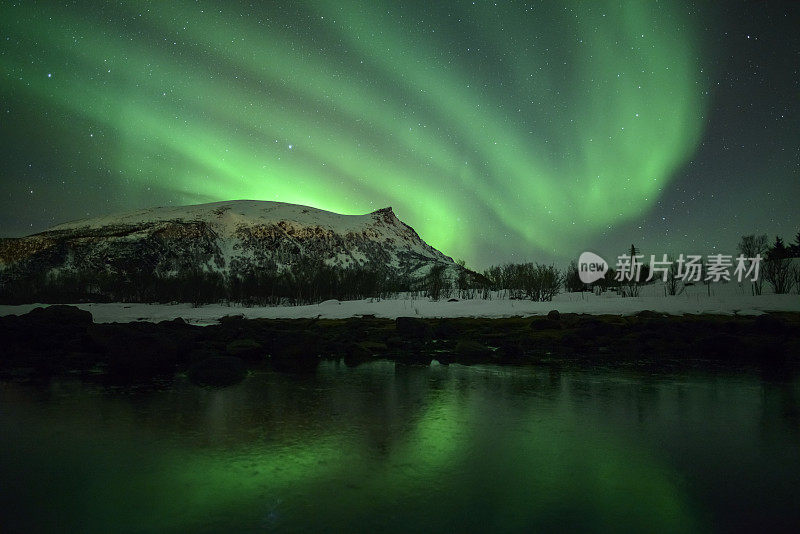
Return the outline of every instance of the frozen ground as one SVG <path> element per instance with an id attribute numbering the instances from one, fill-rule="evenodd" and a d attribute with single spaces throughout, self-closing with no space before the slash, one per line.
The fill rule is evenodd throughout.
<path id="1" fill-rule="evenodd" d="M 622 298 L 611 292 L 599 296 L 588 293 L 562 293 L 551 302 L 536 302 L 498 298 L 487 300 L 431 301 L 425 298 L 403 298 L 386 300 L 332 301 L 307 306 L 247 307 L 217 304 L 194 307 L 190 304 L 144 304 L 116 303 L 76 304 L 81 308 L 91 312 L 96 322 L 162 321 L 180 317 L 190 323 L 204 325 L 212 324 L 225 315 L 242 315 L 249 318 L 344 318 L 363 315 L 390 318 L 401 316 L 434 317 L 501 317 L 542 315 L 554 309 L 564 313 L 611 314 L 624 315 L 649 310 L 672 314 L 731 314 L 754 315 L 770 311 L 800 311 L 800 294 L 750 296 L 749 287 L 736 284 L 711 284 L 710 297 L 706 286 L 689 287 L 682 295 L 666 297 L 661 286 L 645 286 L 640 297 Z M 17 306 L 0 306 L 0 316 L 26 313 L 41 304 L 29 304 Z"/>

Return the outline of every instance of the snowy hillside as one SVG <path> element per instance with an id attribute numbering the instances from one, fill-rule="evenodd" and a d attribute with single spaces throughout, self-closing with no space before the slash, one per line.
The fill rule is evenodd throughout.
<path id="1" fill-rule="evenodd" d="M 227 274 L 246 274 L 264 270 L 289 270 L 298 262 L 311 258 L 339 268 L 373 264 L 387 267 L 404 276 L 421 279 L 434 264 L 442 264 L 451 272 L 457 268 L 452 259 L 425 243 L 412 228 L 398 219 L 390 207 L 363 215 L 342 215 L 304 206 L 276 202 L 241 200 L 179 207 L 161 207 L 60 224 L 44 232 L 23 238 L 0 240 L 0 271 L 33 272 L 61 272 L 94 270 L 116 274 L 145 271 L 164 276 L 176 275 L 192 269 Z"/>

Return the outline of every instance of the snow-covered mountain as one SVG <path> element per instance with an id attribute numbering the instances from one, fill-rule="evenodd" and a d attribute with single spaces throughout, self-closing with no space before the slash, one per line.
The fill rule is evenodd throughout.
<path id="1" fill-rule="evenodd" d="M 178 275 L 187 270 L 199 270 L 227 274 L 245 274 L 264 269 L 285 270 L 306 259 L 322 260 L 329 265 L 343 267 L 372 264 L 387 267 L 396 273 L 414 278 L 424 277 L 433 265 L 442 263 L 451 274 L 460 269 L 452 259 L 424 242 L 412 228 L 398 219 L 390 207 L 364 215 L 343 215 L 299 205 L 265 201 L 239 200 L 187 206 L 154 208 L 65 223 L 28 237 L 0 239 L 0 273 L 52 273 L 75 271 L 97 271 L 116 274 L 147 271 L 163 276 Z"/>

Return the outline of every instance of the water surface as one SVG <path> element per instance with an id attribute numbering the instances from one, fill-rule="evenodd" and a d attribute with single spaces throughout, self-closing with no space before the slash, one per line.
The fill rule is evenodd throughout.
<path id="1" fill-rule="evenodd" d="M 225 389 L 203 389 L 180 380 L 166 390 L 114 390 L 73 381 L 58 381 L 46 386 L 0 383 L 0 520 L 3 532 L 243 532 L 329 530 L 414 532 L 427 531 L 662 531 L 666 532 L 800 530 L 800 382 L 768 382 L 749 374 L 704 374 L 654 375 L 601 370 L 559 372 L 550 369 L 448 366 L 410 367 L 380 361 L 353 369 L 331 363 L 322 365 L 315 376 L 299 377 L 264 372 L 251 375 L 240 385 Z"/>

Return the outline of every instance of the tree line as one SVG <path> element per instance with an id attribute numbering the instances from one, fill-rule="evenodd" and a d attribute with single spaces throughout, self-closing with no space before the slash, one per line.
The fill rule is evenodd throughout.
<path id="1" fill-rule="evenodd" d="M 377 264 L 358 265 L 346 268 L 328 265 L 323 260 L 304 258 L 281 270 L 274 263 L 262 269 L 238 270 L 232 273 L 204 270 L 200 268 L 182 270 L 177 273 L 161 273 L 145 270 L 130 270 L 119 272 L 76 270 L 8 276 L 0 283 L 0 302 L 13 304 L 34 302 L 55 303 L 98 302 L 189 302 L 196 305 L 224 302 L 240 303 L 247 305 L 308 304 L 330 299 L 351 300 L 373 297 L 385 298 L 417 288 L 410 278 L 399 275 L 393 270 Z"/>
<path id="2" fill-rule="evenodd" d="M 757 254 L 764 258 L 762 265 L 762 277 L 751 284 L 752 294 L 761 295 L 764 280 L 770 285 L 774 293 L 779 294 L 791 293 L 793 289 L 800 293 L 800 260 L 793 260 L 800 257 L 800 232 L 798 232 L 793 243 L 786 245 L 781 236 L 776 236 L 774 241 L 770 244 L 766 234 L 757 235 L 753 234 L 742 237 L 738 247 L 739 252 L 749 257 L 753 257 Z"/>
<path id="3" fill-rule="evenodd" d="M 143 269 L 118 272 L 89 270 L 25 273 L 3 272 L 0 281 L 0 302 L 7 304 L 31 303 L 122 302 L 188 302 L 198 305 L 224 302 L 251 305 L 297 305 L 318 303 L 328 299 L 347 300 L 396 297 L 402 294 L 436 300 L 456 298 L 500 298 L 551 301 L 562 289 L 569 292 L 614 290 L 622 296 L 637 296 L 649 275 L 648 265 L 643 264 L 640 280 L 616 281 L 613 267 L 601 280 L 588 285 L 581 282 L 576 260 L 563 271 L 552 265 L 529 262 L 492 266 L 480 273 L 467 269 L 463 261 L 452 264 L 433 263 L 425 276 L 415 277 L 399 274 L 388 266 L 374 262 L 347 267 L 332 266 L 317 258 L 302 258 L 284 269 L 272 262 L 262 269 L 245 268 L 226 273 L 196 268 L 168 274 Z M 787 245 L 780 236 L 770 243 L 766 235 L 744 235 L 738 246 L 739 252 L 747 257 L 762 256 L 761 276 L 751 284 L 753 295 L 760 295 L 765 281 L 777 294 L 800 290 L 800 262 L 791 259 L 800 257 L 800 231 L 793 244 Z M 666 274 L 665 295 L 679 295 L 688 284 L 678 278 L 677 267 L 674 262 Z M 638 249 L 633 245 L 625 254 L 638 255 Z M 703 275 L 702 283 L 710 286 Z"/>
<path id="4" fill-rule="evenodd" d="M 304 258 L 283 269 L 273 263 L 262 269 L 235 270 L 232 274 L 198 268 L 167 274 L 142 269 L 119 272 L 88 270 L 68 270 L 45 273 L 5 273 L 0 283 L 0 302 L 7 304 L 31 303 L 124 302 L 151 302 L 156 303 L 189 302 L 197 305 L 225 302 L 249 305 L 297 305 L 318 303 L 329 299 L 350 300 L 369 298 L 392 298 L 402 294 L 436 300 L 454 298 L 490 298 L 499 293 L 509 298 L 551 300 L 563 286 L 563 274 L 554 266 L 531 263 L 511 264 L 490 268 L 482 274 L 471 271 L 462 264 L 433 263 L 425 276 L 410 277 L 381 264 L 371 263 L 347 267 L 332 266 L 314 258 Z"/>
<path id="5" fill-rule="evenodd" d="M 793 243 L 787 245 L 780 235 L 771 242 L 766 234 L 753 234 L 742 236 L 737 246 L 737 252 L 747 258 L 761 257 L 757 280 L 748 280 L 753 295 L 761 295 L 766 281 L 774 294 L 786 294 L 795 291 L 800 293 L 800 232 L 798 232 Z M 593 291 L 600 292 L 612 289 L 616 291 L 622 296 L 638 296 L 642 285 L 663 281 L 665 295 L 678 295 L 694 282 L 684 282 L 680 276 L 678 263 L 675 255 L 667 255 L 667 260 L 670 264 L 666 273 L 660 274 L 649 281 L 649 265 L 645 263 L 641 265 L 641 275 L 638 280 L 617 281 L 615 269 L 610 267 L 605 277 L 591 284 L 584 284 L 580 279 L 578 261 L 572 261 L 564 273 L 564 289 L 569 292 Z M 710 267 L 704 260 L 700 266 L 700 284 L 707 286 L 710 294 L 710 283 L 705 277 Z M 633 245 L 624 253 L 632 257 L 638 255 L 640 250 Z"/>

